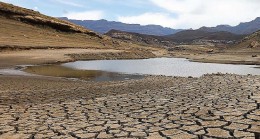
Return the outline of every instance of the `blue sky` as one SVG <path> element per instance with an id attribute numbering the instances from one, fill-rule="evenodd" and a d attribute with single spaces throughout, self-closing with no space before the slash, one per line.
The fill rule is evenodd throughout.
<path id="1" fill-rule="evenodd" d="M 38 11 L 49 16 L 58 17 L 66 16 L 72 19 L 87 20 L 93 20 L 104 19 L 112 21 L 118 21 L 126 23 L 137 23 L 142 25 L 153 24 L 161 25 L 165 27 L 178 28 L 184 28 L 182 29 L 193 28 L 195 29 L 204 26 L 215 26 L 221 24 L 236 25 L 242 22 L 250 21 L 260 16 L 260 0 L 0 0 L 1 1 L 9 3 Z"/>

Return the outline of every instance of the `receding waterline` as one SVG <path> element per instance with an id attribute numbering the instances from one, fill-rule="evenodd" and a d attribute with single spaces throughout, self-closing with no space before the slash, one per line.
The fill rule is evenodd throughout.
<path id="1" fill-rule="evenodd" d="M 219 73 L 227 73 L 243 75 L 251 74 L 254 75 L 260 75 L 260 69 L 254 67 L 257 66 L 251 65 L 242 65 L 224 64 L 208 63 L 190 62 L 189 60 L 181 58 L 152 58 L 150 59 L 124 60 L 105 60 L 83 61 L 79 61 L 62 64 L 62 66 L 75 69 L 82 70 L 96 70 L 101 71 L 121 73 L 128 74 L 137 74 L 154 75 L 177 76 L 181 76 L 185 77 L 189 76 L 198 77 L 204 74 Z"/>
<path id="2" fill-rule="evenodd" d="M 59 65 L 43 65 L 39 66 L 29 66 L 23 70 L 26 72 L 32 74 L 56 77 L 75 78 L 84 80 L 97 81 L 119 81 L 133 79 L 140 79 L 144 77 L 145 76 L 140 75 L 122 74 L 111 72 L 102 71 L 94 70 L 83 70 L 70 68 Z"/>

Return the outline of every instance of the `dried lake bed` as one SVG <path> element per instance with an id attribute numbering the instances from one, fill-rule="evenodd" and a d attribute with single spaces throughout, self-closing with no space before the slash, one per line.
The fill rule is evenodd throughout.
<path id="1" fill-rule="evenodd" d="M 260 135 L 260 75 L 246 75 L 250 73 L 245 73 L 245 75 L 229 74 L 208 74 L 194 78 L 165 76 L 145 76 L 137 80 L 129 80 L 106 82 L 99 82 L 75 80 L 69 80 L 66 78 L 58 78 L 39 76 L 18 76 L 0 75 L 0 81 L 1 94 L 0 97 L 0 138 L 14 137 L 27 138 L 147 138 L 158 139 L 162 138 L 183 139 L 195 138 L 199 139 L 220 138 L 259 139 Z M 165 63 L 158 62 L 160 65 Z M 70 67 L 78 70 L 76 67 Z M 66 67 L 69 65 L 61 65 Z"/>

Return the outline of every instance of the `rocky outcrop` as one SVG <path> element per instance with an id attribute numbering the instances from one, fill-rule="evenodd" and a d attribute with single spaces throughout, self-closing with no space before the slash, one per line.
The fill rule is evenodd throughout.
<path id="1" fill-rule="evenodd" d="M 260 48 L 260 30 L 256 32 L 255 32 L 252 34 L 245 37 L 244 37 L 243 41 L 242 39 L 238 45 L 235 46 L 237 47 L 241 47 L 246 48 L 244 47 L 251 48 Z"/>
<path id="2" fill-rule="evenodd" d="M 59 31 L 66 32 L 83 33 L 88 35 L 97 37 L 101 38 L 101 36 L 92 31 L 88 30 L 83 27 L 73 24 L 69 22 L 65 21 L 55 18 L 47 16 L 44 15 L 38 12 L 32 10 L 19 7 L 13 5 L 0 2 L 0 16 L 3 16 L 7 18 L 16 20 L 28 23 L 33 25 L 40 26 L 46 26 L 54 29 Z"/>
<path id="3" fill-rule="evenodd" d="M 248 47 L 251 48 L 256 48 L 260 47 L 260 43 L 257 41 L 252 41 L 249 45 Z"/>

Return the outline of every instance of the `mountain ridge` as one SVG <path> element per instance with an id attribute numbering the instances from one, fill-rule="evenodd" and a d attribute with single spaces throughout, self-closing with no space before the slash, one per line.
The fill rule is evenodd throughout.
<path id="1" fill-rule="evenodd" d="M 225 31 L 230 32 L 236 34 L 251 34 L 259 30 L 260 30 L 260 17 L 258 17 L 253 20 L 248 22 L 242 22 L 236 26 L 224 25 L 219 25 L 215 27 L 205 27 L 205 26 L 198 29 L 199 30 L 211 32 L 221 31 Z"/>
<path id="2" fill-rule="evenodd" d="M 108 32 L 113 29 L 118 30 L 129 32 L 151 35 L 162 36 L 176 33 L 177 32 L 182 31 L 182 29 L 174 29 L 166 27 L 163 27 L 159 25 L 148 25 L 132 24 L 128 24 L 120 22 L 114 21 L 108 21 L 104 19 L 98 20 L 77 20 L 69 19 L 66 17 L 59 17 L 59 19 L 62 19 L 85 27 L 100 33 L 103 34 Z"/>
<path id="3" fill-rule="evenodd" d="M 104 19 L 98 20 L 77 20 L 69 19 L 66 17 L 61 17 L 59 18 L 85 27 L 100 33 L 103 34 L 113 29 L 123 31 L 149 35 L 162 36 L 174 34 L 183 31 L 188 30 L 190 29 L 175 29 L 159 26 L 161 25 L 149 25 L 143 26 L 139 24 L 126 24 L 121 22 L 113 21 L 108 21 Z M 260 17 L 258 17 L 254 19 L 254 20 L 246 22 L 242 22 L 236 26 L 224 25 L 218 25 L 214 27 L 208 27 L 204 26 L 198 29 L 194 29 L 197 30 L 211 32 L 215 32 L 224 31 L 240 35 L 246 35 L 251 34 L 259 30 L 260 28 Z"/>

